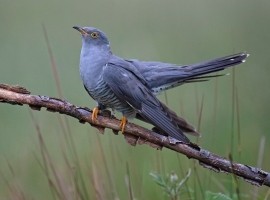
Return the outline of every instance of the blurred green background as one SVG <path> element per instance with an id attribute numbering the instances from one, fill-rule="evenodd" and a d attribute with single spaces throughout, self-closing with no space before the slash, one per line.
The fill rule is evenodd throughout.
<path id="1" fill-rule="evenodd" d="M 116 0 L 90 1 L 68 1 L 0 0 L 0 83 L 23 85 L 34 94 L 58 96 L 42 25 L 46 28 L 60 78 L 61 88 L 65 99 L 76 105 L 92 108 L 96 104 L 86 93 L 80 80 L 78 67 L 81 42 L 78 32 L 72 29 L 73 25 L 95 26 L 107 33 L 114 53 L 125 58 L 137 58 L 143 60 L 155 60 L 183 64 L 195 63 L 201 61 L 247 50 L 251 55 L 247 61 L 233 70 L 226 70 L 231 74 L 208 82 L 186 85 L 166 92 L 168 105 L 200 129 L 202 136 L 197 142 L 204 148 L 225 157 L 231 152 L 235 161 L 263 168 L 270 172 L 269 144 L 270 90 L 270 54 L 270 0 L 231 0 L 227 1 L 197 0 L 190 1 L 178 0 L 161 1 L 163 0 L 135 1 Z M 145 145 L 134 147 L 128 145 L 122 135 L 114 136 L 109 129 L 104 135 L 98 134 L 97 130 L 87 125 L 82 125 L 72 118 L 66 117 L 73 140 L 65 139 L 67 123 L 63 117 L 59 118 L 59 114 L 43 111 L 33 113 L 49 152 L 50 158 L 62 184 L 68 193 L 74 194 L 74 182 L 71 177 L 81 174 L 80 188 L 84 188 L 85 199 L 98 199 L 97 190 L 104 195 L 104 199 L 129 199 L 127 179 L 129 177 L 135 199 L 167 199 L 163 192 L 152 180 L 148 173 L 156 171 L 164 175 L 175 171 L 181 179 L 190 167 L 193 171 L 187 185 L 183 190 L 183 198 L 188 200 L 187 187 L 194 192 L 197 199 L 203 199 L 203 191 L 221 192 L 230 195 L 235 193 L 236 184 L 230 175 L 218 174 L 198 166 L 195 162 L 168 150 L 158 151 Z M 54 174 L 46 175 L 42 158 L 42 150 L 34 124 L 27 106 L 22 107 L 5 104 L 0 104 L 0 199 L 15 199 L 14 196 L 24 195 L 29 199 L 54 199 L 47 180 L 48 176 L 55 178 Z M 244 199 L 253 199 L 253 193 L 259 199 L 265 198 L 267 187 L 258 188 L 256 195 L 253 186 L 239 179 L 240 194 L 245 195 Z M 259 155 L 260 141 L 265 138 L 264 154 Z M 203 103 L 202 119 L 199 126 L 199 112 L 202 99 Z M 74 147 L 69 146 L 69 141 L 74 141 Z M 78 153 L 78 160 L 75 159 L 74 150 Z M 166 101 L 164 93 L 159 99 Z M 67 167 L 66 156 L 71 166 Z M 190 137 L 194 142 L 197 138 Z M 232 84 L 235 76 L 235 85 Z"/>

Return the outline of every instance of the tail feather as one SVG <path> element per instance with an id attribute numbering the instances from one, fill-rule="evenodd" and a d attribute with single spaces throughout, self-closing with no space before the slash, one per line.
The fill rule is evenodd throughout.
<path id="1" fill-rule="evenodd" d="M 207 61 L 194 64 L 182 66 L 168 66 L 168 64 L 160 63 L 160 67 L 144 67 L 149 70 L 142 71 L 143 75 L 147 77 L 147 81 L 151 88 L 154 93 L 157 94 L 165 90 L 176 87 L 185 83 L 196 82 L 200 82 L 205 81 L 213 77 L 224 76 L 216 74 L 212 75 L 207 75 L 207 74 L 224 70 L 225 69 L 245 62 L 245 59 L 250 55 L 246 53 L 240 53 Z"/>
<path id="2" fill-rule="evenodd" d="M 236 54 L 224 57 L 195 64 L 191 65 L 189 65 L 185 67 L 187 72 L 191 72 L 192 73 L 187 76 L 187 80 L 197 77 L 202 75 L 219 71 L 223 70 L 231 66 L 237 65 L 246 61 L 244 60 L 250 55 L 246 53 L 239 53 L 237 54 Z"/>
<path id="3" fill-rule="evenodd" d="M 224 76 L 229 74 L 217 74 L 215 75 L 201 76 L 196 77 L 192 77 L 187 80 L 185 80 L 185 83 L 189 83 L 200 82 L 204 82 L 209 80 L 211 78 Z"/>

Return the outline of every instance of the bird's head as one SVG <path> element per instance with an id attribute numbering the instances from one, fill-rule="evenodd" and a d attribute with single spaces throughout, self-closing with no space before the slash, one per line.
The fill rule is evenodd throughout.
<path id="1" fill-rule="evenodd" d="M 92 27 L 84 27 L 74 26 L 73 28 L 80 32 L 82 36 L 83 42 L 92 46 L 102 46 L 104 45 L 109 46 L 109 42 L 107 36 L 103 32 L 96 28 Z"/>

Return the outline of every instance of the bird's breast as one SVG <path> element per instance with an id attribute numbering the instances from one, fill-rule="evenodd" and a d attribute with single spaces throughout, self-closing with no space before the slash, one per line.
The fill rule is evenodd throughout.
<path id="1" fill-rule="evenodd" d="M 85 85 L 86 88 L 90 96 L 99 103 L 106 106 L 107 107 L 117 111 L 120 112 L 127 117 L 135 115 L 136 112 L 135 111 L 130 105 L 118 98 L 107 84 L 101 79 L 96 82 L 95 88 Z"/>

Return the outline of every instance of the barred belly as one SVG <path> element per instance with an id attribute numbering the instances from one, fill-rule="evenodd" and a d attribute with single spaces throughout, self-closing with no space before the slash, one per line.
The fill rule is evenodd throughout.
<path id="1" fill-rule="evenodd" d="M 134 117 L 136 113 L 136 111 L 127 103 L 120 100 L 113 92 L 106 83 L 102 80 L 101 80 L 99 81 L 98 81 L 96 86 L 95 89 L 91 89 L 91 91 L 88 87 L 87 89 L 92 98 L 96 100 L 97 102 L 102 104 L 106 106 L 107 107 L 122 113 L 124 116 L 129 117 Z"/>

